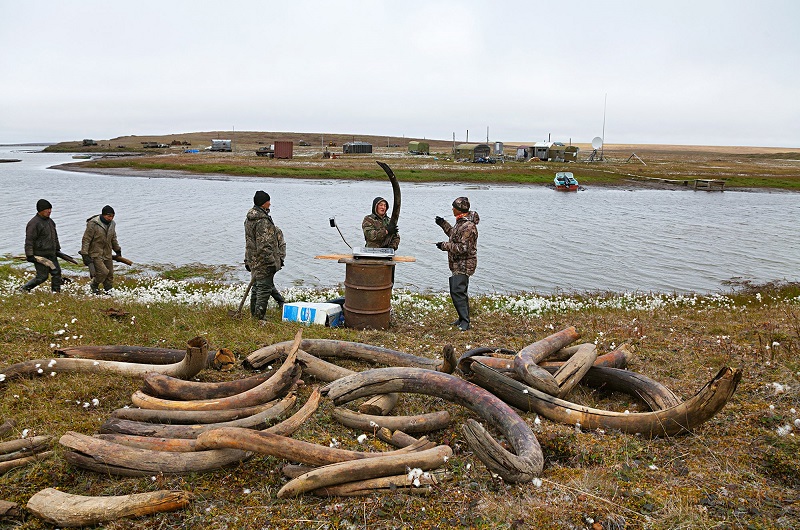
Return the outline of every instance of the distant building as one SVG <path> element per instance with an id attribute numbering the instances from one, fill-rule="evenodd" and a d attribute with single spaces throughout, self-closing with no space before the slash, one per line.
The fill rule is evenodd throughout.
<path id="1" fill-rule="evenodd" d="M 533 157 L 534 150 L 533 146 L 518 146 L 517 148 L 515 160 L 520 161 L 526 161 Z"/>
<path id="2" fill-rule="evenodd" d="M 538 158 L 543 161 L 549 160 L 549 152 L 550 148 L 554 145 L 552 142 L 536 142 L 533 147 L 534 150 L 532 156 Z"/>
<path id="3" fill-rule="evenodd" d="M 487 158 L 490 156 L 491 150 L 490 146 L 486 144 L 460 144 L 456 146 L 455 157 L 456 160 L 465 160 L 473 162 L 481 158 Z"/>
<path id="4" fill-rule="evenodd" d="M 281 159 L 291 159 L 293 156 L 293 141 L 274 141 L 274 158 Z"/>
<path id="5" fill-rule="evenodd" d="M 579 148 L 576 146 L 566 146 L 564 154 L 564 162 L 577 162 L 578 158 Z"/>
<path id="6" fill-rule="evenodd" d="M 373 145 L 366 142 L 358 141 L 344 143 L 342 147 L 344 154 L 355 154 L 372 153 L 373 151 Z"/>
<path id="7" fill-rule="evenodd" d="M 419 154 L 430 155 L 430 150 L 429 143 L 420 141 L 410 141 L 408 145 L 408 152 L 412 154 Z"/>

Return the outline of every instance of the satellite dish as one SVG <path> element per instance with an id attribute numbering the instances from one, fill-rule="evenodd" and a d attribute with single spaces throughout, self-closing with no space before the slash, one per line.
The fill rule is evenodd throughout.
<path id="1" fill-rule="evenodd" d="M 600 137 L 594 137 L 592 140 L 591 144 L 593 149 L 599 149 L 602 147 L 603 143 L 603 139 Z"/>

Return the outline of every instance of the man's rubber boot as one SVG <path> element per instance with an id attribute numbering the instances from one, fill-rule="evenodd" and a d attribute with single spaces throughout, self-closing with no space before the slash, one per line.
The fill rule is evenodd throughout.
<path id="1" fill-rule="evenodd" d="M 469 281 L 468 275 L 454 275 L 449 278 L 451 299 L 459 317 L 459 318 L 453 325 L 458 327 L 462 331 L 470 330 L 469 307 L 469 300 L 467 292 Z"/>

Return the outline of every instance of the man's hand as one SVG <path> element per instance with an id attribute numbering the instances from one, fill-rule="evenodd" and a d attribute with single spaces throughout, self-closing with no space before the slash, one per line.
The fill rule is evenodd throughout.
<path id="1" fill-rule="evenodd" d="M 26 261 L 27 261 L 31 263 L 36 263 L 35 257 L 33 255 L 30 255 L 26 256 Z"/>
<path id="2" fill-rule="evenodd" d="M 116 252 L 116 254 L 118 257 L 122 257 L 122 253 L 121 248 Z"/>
<path id="3" fill-rule="evenodd" d="M 435 222 L 438 226 L 443 227 L 444 223 L 445 223 L 445 219 L 440 216 L 436 216 L 435 218 Z"/>
<path id="4" fill-rule="evenodd" d="M 250 272 L 251 270 L 251 269 L 248 263 L 245 262 L 244 264 L 246 271 Z"/>
<path id="5" fill-rule="evenodd" d="M 397 233 L 398 231 L 398 227 L 394 223 L 390 221 L 387 226 L 388 235 L 393 235 Z"/>
<path id="6" fill-rule="evenodd" d="M 84 265 L 89 266 L 92 262 L 92 260 L 88 254 L 81 254 L 82 260 Z"/>
<path id="7" fill-rule="evenodd" d="M 438 242 L 434 244 L 439 250 L 443 250 L 443 246 L 444 242 Z"/>

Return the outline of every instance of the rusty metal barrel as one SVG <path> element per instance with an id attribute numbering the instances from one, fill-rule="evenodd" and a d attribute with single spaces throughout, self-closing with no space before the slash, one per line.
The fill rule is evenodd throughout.
<path id="1" fill-rule="evenodd" d="M 346 264 L 344 316 L 345 320 L 345 326 L 356 329 L 388 329 L 390 319 L 393 271 L 395 263 L 390 260 L 350 258 L 343 258 L 338 261 Z"/>

